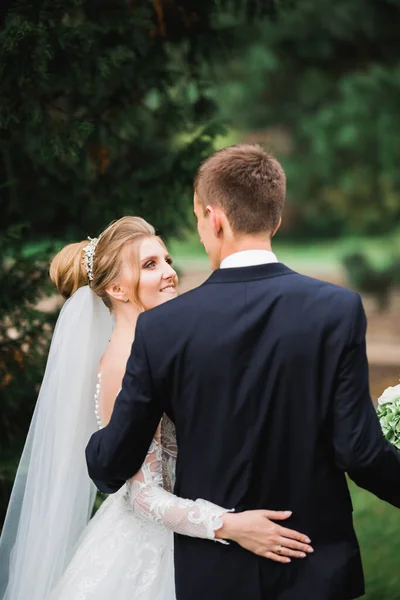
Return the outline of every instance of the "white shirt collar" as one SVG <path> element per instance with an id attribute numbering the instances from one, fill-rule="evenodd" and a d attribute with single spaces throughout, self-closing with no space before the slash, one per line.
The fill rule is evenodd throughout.
<path id="1" fill-rule="evenodd" d="M 220 265 L 220 269 L 227 268 L 245 267 L 279 262 L 276 256 L 272 251 L 266 250 L 246 250 L 231 254 L 222 261 Z"/>

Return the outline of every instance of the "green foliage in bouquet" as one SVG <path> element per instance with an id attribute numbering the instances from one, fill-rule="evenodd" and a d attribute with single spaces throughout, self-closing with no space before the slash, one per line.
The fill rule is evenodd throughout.
<path id="1" fill-rule="evenodd" d="M 378 401 L 377 413 L 379 418 L 383 433 L 387 440 L 397 448 L 400 450 L 400 384 L 393 387 L 389 387 L 384 393 Z"/>

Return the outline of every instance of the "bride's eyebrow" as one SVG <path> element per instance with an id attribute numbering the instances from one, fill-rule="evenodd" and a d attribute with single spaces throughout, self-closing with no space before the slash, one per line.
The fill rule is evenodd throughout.
<path id="1" fill-rule="evenodd" d="M 160 257 L 159 255 L 152 255 L 154 256 L 149 256 L 142 259 L 141 260 L 142 263 L 153 260 L 153 261 L 157 261 Z M 171 255 L 167 253 L 167 254 L 164 255 L 164 260 L 172 259 Z"/>
<path id="2" fill-rule="evenodd" d="M 158 259 L 158 257 L 156 256 L 148 256 L 144 258 L 140 261 L 143 263 L 153 260 L 153 261 Z"/>

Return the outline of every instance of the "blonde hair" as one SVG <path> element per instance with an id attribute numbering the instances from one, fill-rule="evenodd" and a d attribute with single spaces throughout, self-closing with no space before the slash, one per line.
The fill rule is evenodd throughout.
<path id="1" fill-rule="evenodd" d="M 133 259 L 128 262 L 132 272 L 132 284 L 128 294 L 130 300 L 141 307 L 138 291 L 140 278 L 139 249 L 140 243 L 144 238 L 154 237 L 165 247 L 161 239 L 156 236 L 154 228 L 141 217 L 124 217 L 110 224 L 101 235 L 96 247 L 93 263 L 93 280 L 89 282 L 83 259 L 83 250 L 88 245 L 88 241 L 66 245 L 53 259 L 50 266 L 50 277 L 60 293 L 65 298 L 69 298 L 81 287 L 90 283 L 91 288 L 103 301 L 111 311 L 112 307 L 111 299 L 106 290 L 118 277 L 121 272 L 128 250 L 133 250 Z"/>
<path id="2" fill-rule="evenodd" d="M 82 260 L 83 250 L 87 246 L 88 241 L 84 241 L 77 243 L 73 243 L 66 246 L 52 259 L 50 266 L 50 277 L 52 281 L 57 288 L 60 294 L 66 299 L 74 294 L 78 288 L 88 284 L 87 272 Z"/>

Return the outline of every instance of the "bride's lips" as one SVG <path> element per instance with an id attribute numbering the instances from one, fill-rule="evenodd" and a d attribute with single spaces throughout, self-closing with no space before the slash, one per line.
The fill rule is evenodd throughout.
<path id="1" fill-rule="evenodd" d="M 175 285 L 170 284 L 160 289 L 160 292 L 164 292 L 167 293 L 172 294 L 176 293 L 176 289 Z"/>

